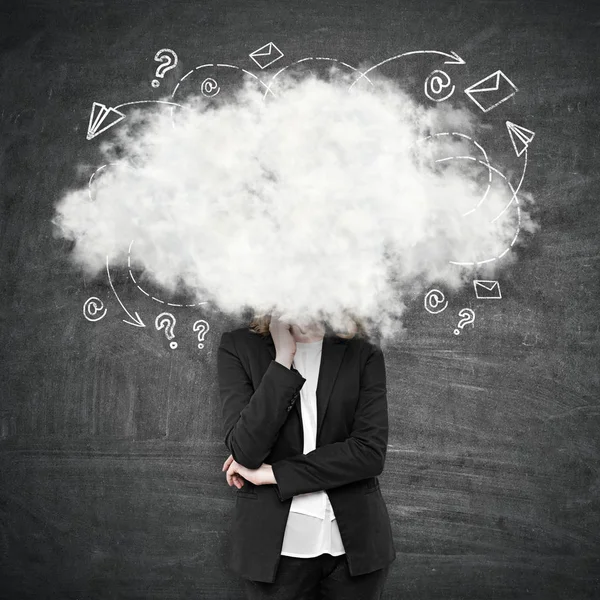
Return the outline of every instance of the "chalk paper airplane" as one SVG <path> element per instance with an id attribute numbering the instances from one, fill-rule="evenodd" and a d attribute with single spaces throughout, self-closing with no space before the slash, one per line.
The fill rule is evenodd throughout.
<path id="1" fill-rule="evenodd" d="M 94 102 L 91 110 L 86 139 L 90 140 L 102 133 L 122 120 L 126 115 L 114 108 L 106 106 L 100 103 Z"/>
<path id="2" fill-rule="evenodd" d="M 517 156 L 521 156 L 532 141 L 535 135 L 534 132 L 523 127 L 515 124 L 509 121 L 506 121 L 506 126 L 508 130 L 513 147 Z"/>
<path id="3" fill-rule="evenodd" d="M 264 69 L 272 64 L 284 56 L 280 49 L 271 41 L 260 48 L 250 53 L 249 57 L 258 65 L 260 69 Z"/>
<path id="4" fill-rule="evenodd" d="M 464 90 L 465 94 L 484 112 L 488 112 L 511 97 L 515 95 L 518 89 L 501 70 L 498 70 Z"/>

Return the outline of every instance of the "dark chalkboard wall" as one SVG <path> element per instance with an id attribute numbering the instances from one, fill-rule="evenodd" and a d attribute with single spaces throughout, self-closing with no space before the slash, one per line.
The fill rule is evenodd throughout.
<path id="1" fill-rule="evenodd" d="M 167 90 L 192 67 L 211 61 L 251 66 L 247 53 L 272 40 L 294 61 L 305 56 L 333 56 L 354 65 L 374 63 L 405 51 L 431 49 L 457 52 L 463 59 L 461 89 L 500 68 L 520 87 L 516 96 L 482 118 L 498 124 L 510 119 L 535 131 L 524 188 L 535 195 L 541 229 L 519 253 L 517 263 L 499 272 L 503 301 L 478 301 L 469 288 L 448 298 L 452 309 L 432 319 L 418 297 L 406 314 L 407 337 L 385 351 L 389 385 L 390 443 L 381 486 L 392 518 L 398 557 L 390 574 L 384 598 L 445 599 L 533 598 L 569 600 L 600 597 L 600 584 L 599 203 L 600 13 L 597 2 L 490 1 L 320 2 L 141 1 L 5 0 L 0 4 L 0 318 L 0 596 L 11 599 L 91 599 L 242 598 L 239 580 L 228 571 L 229 521 L 235 500 L 219 468 L 228 454 L 222 442 L 215 355 L 221 332 L 242 324 L 199 309 L 176 309 L 178 350 L 172 351 L 163 332 L 130 326 L 107 281 L 86 279 L 69 261 L 70 244 L 52 236 L 53 206 L 66 190 L 82 185 L 98 165 L 98 144 L 85 138 L 92 101 L 111 105 L 158 96 L 150 86 L 158 65 L 153 56 L 160 48 L 174 48 L 180 61 L 160 85 Z M 153 321 L 158 308 L 128 284 L 126 272 L 116 270 L 113 282 L 123 304 Z M 92 295 L 104 301 L 107 316 L 97 323 L 84 319 L 81 306 Z M 477 310 L 476 326 L 453 336 L 459 307 Z M 204 317 L 211 325 L 201 350 L 191 326 Z M 438 58 L 415 57 L 414 69 L 439 69 Z"/>

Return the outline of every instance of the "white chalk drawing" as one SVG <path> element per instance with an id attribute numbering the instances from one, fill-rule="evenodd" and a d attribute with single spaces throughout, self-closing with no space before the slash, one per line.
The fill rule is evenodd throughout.
<path id="1" fill-rule="evenodd" d="M 350 89 L 363 78 L 365 78 L 372 71 L 389 62 L 410 56 L 424 54 L 432 54 L 446 56 L 449 60 L 444 61 L 444 64 L 453 65 L 462 65 L 467 63 L 454 51 L 450 53 L 436 50 L 419 50 L 417 51 L 410 51 L 386 59 L 380 62 L 361 73 L 359 77 L 351 84 Z"/>
<path id="2" fill-rule="evenodd" d="M 519 91 L 515 85 L 501 70 L 497 70 L 464 90 L 465 94 L 484 112 L 488 112 L 515 95 Z"/>
<path id="3" fill-rule="evenodd" d="M 167 302 L 150 294 L 144 289 L 140 286 L 135 277 L 132 271 L 131 264 L 131 251 L 134 241 L 135 240 L 131 240 L 128 251 L 128 269 L 129 275 L 131 279 L 138 289 L 149 298 L 158 303 L 169 306 L 176 307 L 193 307 L 203 305 L 209 303 L 206 301 L 190 304 L 184 304 Z"/>
<path id="4" fill-rule="evenodd" d="M 441 102 L 446 100 L 452 96 L 455 90 L 455 85 L 453 85 L 450 76 L 445 72 L 441 70 L 435 70 L 426 78 L 424 85 L 424 92 L 427 98 L 436 102 Z M 446 93 L 447 88 L 451 89 Z"/>
<path id="5" fill-rule="evenodd" d="M 272 90 L 272 87 L 277 77 L 286 70 L 294 66 L 295 65 L 309 61 L 327 61 L 332 62 L 347 68 L 357 73 L 362 77 L 363 75 L 358 69 L 352 66 L 347 63 L 334 58 L 326 57 L 305 57 L 283 67 L 273 75 L 268 85 L 264 95 L 265 99 L 268 93 L 275 95 Z M 364 78 L 372 85 L 372 83 L 368 77 Z"/>
<path id="6" fill-rule="evenodd" d="M 476 210 L 483 202 L 486 198 L 491 187 L 492 179 L 492 172 L 495 172 L 506 179 L 504 175 L 490 165 L 489 159 L 487 153 L 479 143 L 465 134 L 454 132 L 450 133 L 444 132 L 422 138 L 419 142 L 438 136 L 446 136 L 450 135 L 459 136 L 469 140 L 481 151 L 484 156 L 484 162 L 480 161 L 488 170 L 488 182 L 486 190 L 478 203 L 470 210 L 461 215 L 466 216 Z M 517 195 L 520 190 L 524 180 L 528 162 L 528 155 L 527 148 L 524 149 L 524 161 L 523 168 L 519 182 L 515 189 L 507 182 L 512 191 L 512 196 L 507 204 L 490 222 L 492 223 L 502 216 L 515 201 L 518 205 L 518 199 Z M 442 162 L 457 159 L 462 159 L 476 161 L 475 157 L 465 156 L 455 156 L 438 159 L 435 162 Z"/>
<path id="7" fill-rule="evenodd" d="M 534 132 L 521 126 L 515 124 L 509 121 L 506 121 L 506 126 L 515 152 L 518 158 L 525 152 L 535 136 Z"/>
<path id="8" fill-rule="evenodd" d="M 214 97 L 220 92 L 220 88 L 217 83 L 215 79 L 209 77 L 204 80 L 201 85 L 201 93 L 206 97 Z"/>
<path id="9" fill-rule="evenodd" d="M 106 168 L 114 165 L 121 164 L 127 168 L 131 168 L 129 165 L 120 161 L 115 162 L 107 163 L 97 168 L 92 174 L 88 182 L 88 196 L 90 201 L 94 201 L 92 194 L 92 185 L 94 180 L 99 173 Z"/>
<path id="10" fill-rule="evenodd" d="M 433 134 L 417 141 L 419 143 L 433 138 L 447 136 L 457 136 L 466 139 L 475 145 L 481 152 L 484 158 L 483 164 L 488 168 L 488 180 L 486 190 L 477 204 L 471 209 L 462 214 L 462 216 L 466 216 L 474 212 L 486 199 L 491 188 L 492 182 L 492 171 L 490 166 L 488 154 L 485 150 L 476 140 L 465 134 L 457 132 L 440 132 L 442 133 Z M 456 157 L 447 157 L 436 160 L 436 162 L 442 162 L 458 158 Z"/>
<path id="11" fill-rule="evenodd" d="M 429 313 L 434 314 L 438 314 L 444 311 L 448 307 L 448 302 L 445 298 L 444 294 L 439 290 L 435 289 L 431 289 L 426 293 L 424 300 L 424 307 Z"/>
<path id="12" fill-rule="evenodd" d="M 523 170 L 518 184 L 516 188 L 513 192 L 513 194 L 511 198 L 505 207 L 498 214 L 491 222 L 494 222 L 504 214 L 512 204 L 514 201 L 518 203 L 517 195 L 520 190 L 523 183 L 527 167 L 528 161 L 528 152 L 526 148 L 524 154 L 524 159 Z"/>
<path id="13" fill-rule="evenodd" d="M 171 340 L 175 337 L 174 333 L 174 329 L 176 322 L 175 316 L 167 312 L 165 312 L 158 315 L 155 320 L 155 326 L 158 331 L 164 329 L 166 338 L 169 340 Z M 176 341 L 170 341 L 169 345 L 171 349 L 175 349 L 179 346 Z"/>
<path id="14" fill-rule="evenodd" d="M 92 322 L 96 322 L 104 318 L 108 310 L 104 306 L 103 301 L 96 297 L 89 297 L 85 302 L 83 306 L 83 315 L 87 320 Z"/>
<path id="15" fill-rule="evenodd" d="M 88 126 L 86 138 L 90 140 L 112 127 L 125 118 L 125 114 L 117 110 L 116 108 L 108 107 L 103 104 L 94 101 L 91 111 Z"/>
<path id="16" fill-rule="evenodd" d="M 480 261 L 461 262 L 453 261 L 449 261 L 451 264 L 467 266 L 475 266 L 492 262 L 501 258 L 507 254 L 513 246 L 519 236 L 521 223 L 521 212 L 518 197 L 515 189 L 505 175 L 497 169 L 490 165 L 489 168 L 495 173 L 502 177 L 505 182 L 512 192 L 512 198 L 508 205 L 512 204 L 512 200 L 515 200 L 517 215 L 517 222 L 515 234 L 508 247 L 496 256 Z M 459 159 L 463 159 L 474 160 L 484 165 L 483 161 L 470 157 L 453 157 Z M 496 218 L 489 222 L 494 222 Z"/>
<path id="17" fill-rule="evenodd" d="M 117 109 L 130 105 L 150 103 L 164 104 L 181 107 L 183 106 L 177 103 L 158 100 L 143 100 L 141 101 L 134 101 L 121 104 L 114 107 L 107 107 L 103 104 L 97 102 L 93 102 L 92 110 L 91 110 L 86 139 L 90 140 L 104 132 L 124 119 L 126 115 Z"/>
<path id="18" fill-rule="evenodd" d="M 107 164 L 102 165 L 95 170 L 90 177 L 89 181 L 88 182 L 88 196 L 91 202 L 95 200 L 92 196 L 92 185 L 93 181 L 97 174 L 108 166 L 114 164 L 118 164 L 116 163 L 105 163 Z"/>
<path id="19" fill-rule="evenodd" d="M 184 107 L 180 104 L 176 103 L 167 101 L 159 100 L 142 100 L 140 101 L 133 101 L 120 104 L 115 107 L 117 109 L 122 107 L 127 106 L 138 104 L 148 104 L 152 103 L 168 105 L 173 106 L 177 106 L 181 108 Z"/>
<path id="20" fill-rule="evenodd" d="M 495 280 L 479 280 L 475 279 L 473 283 L 476 296 L 477 299 L 500 299 L 502 298 L 500 286 L 499 282 Z"/>
<path id="21" fill-rule="evenodd" d="M 282 51 L 272 42 L 268 42 L 268 43 L 249 54 L 249 56 L 257 65 L 261 70 L 266 68 L 282 58 L 284 55 Z"/>
<path id="22" fill-rule="evenodd" d="M 252 78 L 265 88 L 268 89 L 265 83 L 253 73 L 235 65 L 220 63 L 206 63 L 195 67 L 186 73 L 175 86 L 170 98 L 174 98 L 182 83 L 191 75 L 196 71 L 203 69 L 214 67 L 220 67 L 239 70 Z M 182 106 L 176 103 L 171 103 L 177 106 Z M 173 109 L 171 109 L 171 115 L 173 118 Z M 171 126 L 175 127 L 174 121 Z"/>
<path id="23" fill-rule="evenodd" d="M 462 214 L 466 216 L 477 210 L 488 196 L 494 173 L 503 178 L 512 193 L 511 199 L 504 208 L 492 221 L 496 220 L 515 202 L 517 221 L 515 234 L 508 247 L 497 255 L 484 260 L 463 262 L 449 260 L 450 264 L 465 266 L 477 266 L 498 260 L 508 253 L 518 238 L 521 225 L 521 214 L 518 193 L 524 181 L 528 159 L 528 148 L 535 135 L 534 131 L 506 120 L 506 125 L 516 156 L 524 158 L 522 174 L 516 189 L 502 172 L 491 166 L 488 154 L 478 142 L 464 134 L 456 132 L 444 132 L 431 135 L 421 141 L 441 136 L 459 136 L 468 140 L 475 145 L 482 154 L 483 160 L 470 156 L 453 156 L 439 159 L 435 162 L 460 159 L 474 161 L 488 168 L 488 180 L 486 189 L 477 205 Z M 273 92 L 271 88 L 278 76 L 293 65 L 309 61 L 329 61 L 337 63 L 355 72 L 357 77 L 350 86 L 350 89 L 362 79 L 373 85 L 367 74 L 383 65 L 408 56 L 432 54 L 445 57 L 444 65 L 465 65 L 465 61 L 454 51 L 450 53 L 436 50 L 416 50 L 392 56 L 362 72 L 343 61 L 327 57 L 307 57 L 283 67 L 273 75 L 268 85 L 253 73 L 234 65 L 219 63 L 209 63 L 197 66 L 186 73 L 177 83 L 171 95 L 173 99 L 184 81 L 197 70 L 213 67 L 236 69 L 253 78 L 265 88 L 265 96 Z M 465 94 L 484 112 L 489 112 L 516 94 L 519 89 L 500 69 L 464 89 Z M 118 109 L 128 105 L 158 102 L 172 107 L 183 107 L 177 102 L 143 100 L 125 103 L 112 107 L 97 102 L 93 103 L 87 130 L 87 139 L 91 140 L 123 120 L 126 115 Z M 431 101 L 442 102 L 451 97 L 456 89 L 449 74 L 442 70 L 436 69 L 430 73 L 424 83 L 424 93 Z M 248 55 L 262 71 L 285 56 L 274 43 L 270 42 Z M 176 53 L 169 49 L 162 49 L 154 56 L 161 64 L 156 71 L 156 79 L 152 81 L 153 87 L 158 87 L 166 72 L 174 68 L 178 61 Z M 489 280 L 473 280 L 477 299 L 501 299 L 500 282 Z M 425 309 L 431 314 L 439 314 L 448 307 L 448 302 L 441 290 L 431 289 L 424 298 Z M 172 349 L 177 348 L 177 342 L 173 341 L 176 319 L 171 313 L 162 313 L 154 320 L 157 330 L 163 329 Z M 92 322 L 104 318 L 107 312 L 101 300 L 91 296 L 84 305 L 84 317 Z M 139 290 L 152 300 L 167 306 L 182 307 L 193 307 L 208 303 L 180 304 L 167 302 L 149 294 L 136 281 L 131 268 L 131 254 L 132 240 L 129 247 L 128 265 L 130 278 Z M 110 275 L 108 255 L 106 265 L 110 286 L 118 301 L 131 320 L 122 320 L 137 327 L 146 327 L 138 313 L 131 314 L 123 304 L 115 291 Z M 219 83 L 212 77 L 206 77 L 201 84 L 201 93 L 207 97 L 215 97 L 220 91 Z M 454 332 L 458 336 L 466 325 L 474 324 L 475 312 L 464 307 L 459 313 L 461 319 Z M 198 347 L 203 349 L 205 337 L 210 328 L 206 320 L 197 320 L 192 327 L 198 336 Z M 98 168 L 91 176 L 88 184 L 90 200 L 92 198 L 91 187 L 94 179 L 101 170 L 114 163 L 109 163 Z"/>
<path id="24" fill-rule="evenodd" d="M 106 266 L 107 274 L 110 286 L 117 300 L 123 309 L 125 311 L 132 321 L 130 321 L 123 319 L 123 322 L 138 327 L 142 328 L 147 327 L 137 312 L 135 312 L 135 316 L 130 313 L 124 305 L 117 294 L 111 279 L 109 267 L 109 258 L 107 254 L 106 261 Z"/>
<path id="25" fill-rule="evenodd" d="M 152 86 L 156 88 L 160 86 L 160 79 L 164 78 L 166 72 L 176 67 L 178 60 L 177 54 L 172 49 L 164 48 L 157 52 L 154 58 L 155 61 L 161 62 L 161 64 L 157 67 L 155 76 L 159 79 L 154 79 L 151 84 Z"/>
<path id="26" fill-rule="evenodd" d="M 467 324 L 472 324 L 474 328 L 475 314 L 473 310 L 467 308 L 463 308 L 458 313 L 461 318 L 458 324 L 456 329 L 454 329 L 454 335 L 460 335 L 461 331 Z"/>
<path id="27" fill-rule="evenodd" d="M 523 168 L 519 182 L 510 200 L 504 208 L 491 222 L 494 222 L 503 215 L 511 205 L 513 201 L 518 201 L 517 195 L 521 188 L 524 180 L 528 164 L 528 147 L 535 135 L 534 132 L 516 124 L 506 121 L 506 125 L 517 157 L 524 156 Z"/>
<path id="28" fill-rule="evenodd" d="M 204 346 L 203 342 L 205 341 L 205 335 L 209 332 L 210 327 L 207 321 L 203 320 L 197 320 L 193 325 L 193 331 L 198 332 L 198 341 L 201 343 L 198 343 L 198 348 L 202 349 Z"/>

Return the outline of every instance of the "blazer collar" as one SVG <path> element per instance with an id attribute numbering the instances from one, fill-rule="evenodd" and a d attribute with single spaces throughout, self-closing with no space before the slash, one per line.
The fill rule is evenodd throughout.
<path id="1" fill-rule="evenodd" d="M 343 357 L 347 347 L 347 340 L 331 335 L 326 334 L 323 339 L 321 359 L 316 391 L 317 403 L 317 440 L 318 440 L 322 425 L 335 381 L 341 365 Z M 263 338 L 273 359 L 275 359 L 276 353 L 275 344 L 270 333 L 263 337 Z M 298 401 L 293 404 L 298 411 L 301 419 L 301 402 Z"/>

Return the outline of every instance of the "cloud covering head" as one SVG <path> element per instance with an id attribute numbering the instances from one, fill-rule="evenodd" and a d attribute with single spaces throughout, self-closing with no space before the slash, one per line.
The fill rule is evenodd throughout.
<path id="1" fill-rule="evenodd" d="M 523 205 L 518 212 L 508 184 L 500 176 L 490 177 L 485 157 L 466 135 L 476 127 L 469 112 L 441 105 L 425 109 L 389 80 L 375 81 L 372 87 L 348 91 L 349 82 L 341 77 L 327 81 L 313 77 L 279 79 L 276 96 L 263 101 L 263 93 L 248 83 L 233 98 L 215 105 L 200 97 L 191 98 L 173 115 L 166 109 L 130 113 L 115 131 L 115 137 L 100 148 L 105 162 L 114 163 L 96 176 L 91 200 L 87 188 L 69 191 L 57 205 L 54 223 L 60 236 L 75 241 L 73 259 L 92 275 L 103 270 L 108 255 L 112 265 L 126 264 L 131 240 L 133 265 L 144 270 L 144 276 L 171 292 L 185 290 L 197 302 L 208 301 L 227 313 L 241 313 L 249 308 L 258 314 L 275 311 L 288 321 L 325 320 L 335 329 L 344 328 L 348 314 L 362 319 L 367 329 L 387 338 L 399 333 L 404 305 L 433 281 L 456 289 L 475 264 L 507 254 L 519 229 L 533 229 Z M 435 135 L 445 131 L 464 135 Z"/>

